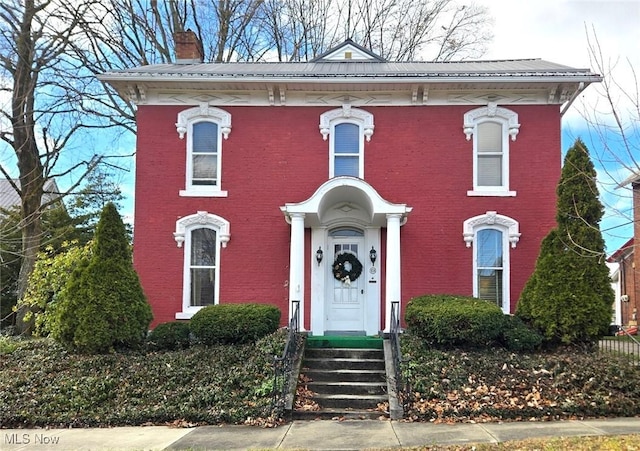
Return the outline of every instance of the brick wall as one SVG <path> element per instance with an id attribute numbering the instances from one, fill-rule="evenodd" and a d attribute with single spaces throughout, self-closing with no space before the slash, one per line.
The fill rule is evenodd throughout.
<path id="1" fill-rule="evenodd" d="M 154 309 L 154 324 L 172 320 L 181 307 L 183 251 L 177 247 L 172 235 L 176 219 L 202 209 L 230 220 L 231 239 L 227 248 L 221 250 L 220 298 L 222 302 L 266 302 L 275 304 L 286 312 L 290 228 L 279 209 L 284 203 L 305 201 L 328 177 L 328 141 L 323 140 L 318 128 L 320 114 L 330 109 L 311 107 L 228 107 L 233 126 L 229 139 L 223 142 L 222 171 L 222 189 L 229 191 L 228 198 L 185 198 L 177 194 L 185 185 L 185 140 L 180 140 L 174 126 L 180 106 L 142 106 L 138 109 L 138 137 L 134 258 L 144 289 Z M 365 179 L 388 201 L 414 207 L 401 231 L 402 253 L 402 301 L 427 293 L 472 294 L 472 249 L 466 247 L 462 237 L 462 224 L 465 219 L 493 210 L 519 221 L 522 236 L 517 248 L 511 251 L 511 294 L 513 311 L 519 294 L 533 269 L 541 240 L 555 223 L 555 189 L 560 173 L 560 118 L 557 106 L 519 106 L 510 108 L 519 113 L 520 132 L 515 142 L 510 141 L 511 188 L 519 194 L 514 198 L 467 197 L 466 192 L 472 188 L 472 145 L 462 131 L 464 113 L 476 107 L 464 106 L 442 107 L 365 107 L 375 117 L 375 132 L 371 141 L 365 143 Z M 379 261 L 384 262 L 384 249 L 380 249 Z M 309 254 L 310 236 L 307 230 L 306 241 Z"/>

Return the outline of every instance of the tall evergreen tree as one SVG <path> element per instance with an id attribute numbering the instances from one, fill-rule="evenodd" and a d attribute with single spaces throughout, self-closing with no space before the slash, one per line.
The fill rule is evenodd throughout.
<path id="1" fill-rule="evenodd" d="M 567 152 L 557 190 L 557 225 L 543 241 L 535 270 L 522 292 L 516 314 L 541 331 L 548 342 L 568 344 L 591 343 L 606 332 L 611 320 L 614 295 L 605 258 L 604 242 L 599 226 L 604 210 L 599 198 L 596 183 L 596 173 L 587 148 L 579 138 Z"/>
<path id="2" fill-rule="evenodd" d="M 83 352 L 104 352 L 117 347 L 133 346 L 141 342 L 145 336 L 152 318 L 151 309 L 145 298 L 138 276 L 133 267 L 130 249 L 125 226 L 113 203 L 108 203 L 103 210 L 95 233 L 92 257 L 86 266 L 78 268 L 72 273 L 66 286 L 60 293 L 59 298 L 52 306 L 53 310 L 50 331 L 52 336 L 68 346 Z"/>

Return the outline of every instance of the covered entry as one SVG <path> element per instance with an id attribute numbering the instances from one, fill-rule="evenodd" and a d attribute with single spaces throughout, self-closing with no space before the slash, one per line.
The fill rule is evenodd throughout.
<path id="1" fill-rule="evenodd" d="M 306 329 L 309 325 L 313 335 L 337 334 L 373 335 L 379 333 L 384 318 L 384 331 L 389 331 L 391 302 L 401 297 L 400 245 L 400 227 L 404 224 L 411 209 L 404 204 L 394 204 L 385 200 L 367 183 L 355 177 L 336 177 L 321 185 L 310 198 L 303 202 L 287 204 L 281 208 L 291 229 L 289 295 L 289 315 L 292 314 L 292 301 L 300 300 L 301 318 L 305 318 L 305 310 L 310 308 L 310 324 L 302 325 Z M 311 247 L 307 253 L 312 258 L 305 260 L 305 228 L 311 228 Z M 310 299 L 304 299 L 305 283 L 310 283 Z M 381 228 L 387 228 L 386 242 L 382 243 Z"/>

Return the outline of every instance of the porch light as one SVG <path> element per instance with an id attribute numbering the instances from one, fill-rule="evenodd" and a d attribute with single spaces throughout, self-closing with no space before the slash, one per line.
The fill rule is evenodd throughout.
<path id="1" fill-rule="evenodd" d="M 369 258 L 370 256 L 371 263 L 375 265 L 375 263 L 377 259 L 377 253 L 374 247 L 372 245 L 372 248 L 369 253 Z"/>
<path id="2" fill-rule="evenodd" d="M 323 252 L 320 246 L 316 252 L 316 260 L 319 266 L 323 259 Z"/>

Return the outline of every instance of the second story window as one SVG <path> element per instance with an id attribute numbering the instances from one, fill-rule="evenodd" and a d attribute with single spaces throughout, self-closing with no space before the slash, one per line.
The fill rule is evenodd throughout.
<path id="1" fill-rule="evenodd" d="M 181 111 L 178 115 L 178 120 L 176 124 L 177 130 L 181 139 L 186 135 L 186 161 L 185 188 L 179 192 L 180 196 L 195 197 L 227 197 L 227 192 L 222 190 L 222 155 L 223 139 L 227 139 L 231 130 L 231 115 L 226 111 L 205 105 Z"/>
<path id="2" fill-rule="evenodd" d="M 491 102 L 488 106 L 475 109 L 468 112 L 464 115 L 464 132 L 468 140 L 472 141 L 473 151 L 473 189 L 466 192 L 470 196 L 515 196 L 516 192 L 510 190 L 510 161 L 509 142 L 516 139 L 520 126 L 517 113 L 508 109 L 499 107 Z"/>
<path id="3" fill-rule="evenodd" d="M 191 159 L 187 164 L 192 166 L 186 171 L 191 180 L 187 184 L 193 186 L 214 186 L 218 185 L 219 164 L 218 152 L 219 144 L 218 124 L 211 122 L 199 122 L 194 124 L 191 136 Z"/>
<path id="4" fill-rule="evenodd" d="M 329 141 L 329 178 L 343 176 L 350 176 L 364 179 L 364 158 L 365 140 L 370 141 L 374 129 L 373 114 L 346 104 L 341 108 L 328 111 L 320 115 L 320 131 L 324 139 Z"/>
<path id="5" fill-rule="evenodd" d="M 363 178 L 363 167 L 361 155 L 361 147 L 363 144 L 361 137 L 360 127 L 356 124 L 350 123 L 340 123 L 335 125 L 332 140 L 332 160 L 331 162 L 334 170 L 330 171 L 334 177 L 341 176 L 350 176 Z"/>
<path id="6" fill-rule="evenodd" d="M 501 123 L 490 121 L 478 123 L 476 140 L 477 156 L 475 182 L 475 186 L 484 188 L 493 187 L 499 189 L 504 186 L 504 176 L 506 172 L 504 166 L 505 160 L 503 152 L 503 128 Z"/>

